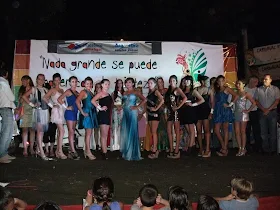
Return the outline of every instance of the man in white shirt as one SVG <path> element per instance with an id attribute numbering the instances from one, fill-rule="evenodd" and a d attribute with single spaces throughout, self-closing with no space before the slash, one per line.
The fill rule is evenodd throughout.
<path id="1" fill-rule="evenodd" d="M 246 132 L 247 140 L 247 145 L 251 145 L 250 144 L 251 131 L 252 129 L 254 141 L 255 139 L 254 150 L 257 152 L 261 152 L 262 150 L 262 143 L 261 138 L 260 131 L 259 114 L 257 110 L 257 106 L 255 106 L 255 108 L 250 112 L 249 113 L 249 120 L 247 124 Z M 251 76 L 249 79 L 248 84 L 245 88 L 245 91 L 251 95 L 253 97 L 254 97 L 256 92 L 259 81 L 258 77 L 254 76 Z M 251 103 L 248 99 L 247 101 L 246 108 L 249 109 L 251 105 Z"/>
<path id="2" fill-rule="evenodd" d="M 13 131 L 13 120 L 14 122 L 13 113 L 13 109 L 15 109 L 15 105 L 14 103 L 15 97 L 10 87 L 8 80 L 7 81 L 8 76 L 8 72 L 6 69 L 0 68 L 0 115 L 2 119 L 2 123 L 0 133 L 0 163 L 10 163 L 10 161 L 16 158 L 8 155 L 8 150 L 10 143 L 12 139 Z"/>
<path id="3" fill-rule="evenodd" d="M 265 153 L 269 153 L 271 154 L 276 153 L 277 149 L 277 105 L 279 104 L 280 98 L 280 92 L 278 87 L 271 85 L 272 80 L 271 75 L 267 74 L 264 77 L 264 85 L 258 88 L 255 95 L 256 102 L 258 107 L 260 111 L 260 122 L 261 130 L 262 144 L 263 150 Z"/>

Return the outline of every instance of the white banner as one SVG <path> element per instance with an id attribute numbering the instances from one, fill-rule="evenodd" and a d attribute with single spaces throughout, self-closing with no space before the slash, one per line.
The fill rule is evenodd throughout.
<path id="1" fill-rule="evenodd" d="M 126 42 L 100 41 L 66 41 L 57 45 L 57 53 L 60 54 L 108 54 L 113 55 L 118 54 L 125 55 L 123 54 L 132 55 L 151 55 L 152 53 L 152 45 L 151 43 L 133 42 Z"/>
<path id="2" fill-rule="evenodd" d="M 275 45 L 261 46 L 263 47 L 254 48 L 253 50 L 255 61 L 254 60 L 254 65 L 260 65 L 272 63 L 280 61 L 280 44 L 273 44 Z"/>
<path id="3" fill-rule="evenodd" d="M 219 75 L 224 73 L 223 58 L 223 45 L 211 45 L 195 43 L 181 42 L 162 42 L 162 54 L 150 55 L 117 55 L 95 54 L 66 54 L 48 53 L 48 40 L 32 40 L 30 54 L 30 75 L 35 82 L 36 75 L 40 73 L 45 74 L 47 81 L 51 80 L 54 73 L 60 73 L 63 80 L 62 87 L 69 88 L 68 78 L 73 75 L 77 77 L 79 81 L 83 81 L 88 76 L 92 77 L 95 83 L 101 81 L 103 77 L 111 80 L 111 90 L 114 89 L 116 79 L 124 79 L 128 77 L 132 77 L 136 80 L 136 84 L 142 80 L 144 95 L 147 91 L 147 80 L 151 77 L 155 77 L 160 76 L 164 78 L 166 87 L 168 87 L 168 82 L 169 76 L 175 74 L 179 80 L 186 74 L 191 74 L 196 81 L 198 74 L 206 75 L 210 77 Z"/>

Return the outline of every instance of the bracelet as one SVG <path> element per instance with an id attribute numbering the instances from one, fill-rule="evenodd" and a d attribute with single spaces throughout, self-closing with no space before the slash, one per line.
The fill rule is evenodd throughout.
<path id="1" fill-rule="evenodd" d="M 67 108 L 66 104 L 62 104 L 62 108 L 63 106 L 66 110 Z"/>
<path id="2" fill-rule="evenodd" d="M 193 102 L 192 107 L 198 106 L 198 103 L 194 103 Z"/>
<path id="3" fill-rule="evenodd" d="M 99 110 L 101 110 L 101 106 L 99 104 L 96 108 Z"/>
<path id="4" fill-rule="evenodd" d="M 228 106 L 231 107 L 234 105 L 233 101 L 232 103 L 231 101 Z"/>
<path id="5" fill-rule="evenodd" d="M 34 107 L 36 106 L 31 102 L 30 101 L 29 106 Z"/>
<path id="6" fill-rule="evenodd" d="M 212 107 L 210 113 L 213 114 L 214 110 Z"/>
<path id="7" fill-rule="evenodd" d="M 48 106 L 51 108 L 53 108 L 53 103 L 52 105 L 49 101 Z"/>

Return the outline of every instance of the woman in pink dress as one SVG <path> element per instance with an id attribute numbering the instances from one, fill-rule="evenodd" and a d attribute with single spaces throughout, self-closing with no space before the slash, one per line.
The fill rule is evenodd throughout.
<path id="1" fill-rule="evenodd" d="M 60 88 L 61 78 L 61 74 L 57 73 L 53 75 L 53 81 L 54 87 L 48 91 L 48 93 L 44 96 L 43 100 L 48 104 L 48 106 L 52 108 L 51 115 L 51 122 L 56 124 L 58 129 L 57 144 L 57 148 L 55 154 L 57 158 L 62 159 L 67 159 L 67 156 L 63 153 L 62 146 L 64 134 L 64 129 L 63 125 L 65 120 L 64 118 L 64 114 L 65 108 L 59 104 L 60 103 L 56 100 L 65 92 Z"/>

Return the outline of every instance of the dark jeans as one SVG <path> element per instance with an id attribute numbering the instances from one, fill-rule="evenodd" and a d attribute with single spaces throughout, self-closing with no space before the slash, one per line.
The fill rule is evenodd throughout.
<path id="1" fill-rule="evenodd" d="M 8 154 L 8 149 L 13 136 L 13 128 L 14 130 L 13 124 L 14 120 L 13 117 L 13 113 L 11 108 L 0 108 L 0 114 L 2 118 L 2 121 L 0 131 L 0 159 Z"/>
<path id="2" fill-rule="evenodd" d="M 261 133 L 262 143 L 262 147 L 264 152 L 276 152 L 277 148 L 277 110 L 275 109 L 271 111 L 266 115 L 265 116 L 261 110 L 259 113 L 260 118 Z"/>
<path id="3" fill-rule="evenodd" d="M 251 129 L 253 132 L 253 137 L 255 141 L 255 143 L 254 147 L 256 151 L 260 151 L 262 148 L 262 143 L 260 127 L 259 116 L 259 111 L 251 111 L 249 114 L 249 119 L 250 119 L 247 124 L 246 132 L 247 140 L 247 145 L 250 145 Z"/>
<path id="4" fill-rule="evenodd" d="M 51 121 L 49 124 L 48 131 L 44 133 L 43 142 L 46 143 L 55 143 L 56 135 L 57 125 L 55 123 L 51 123 Z"/>

